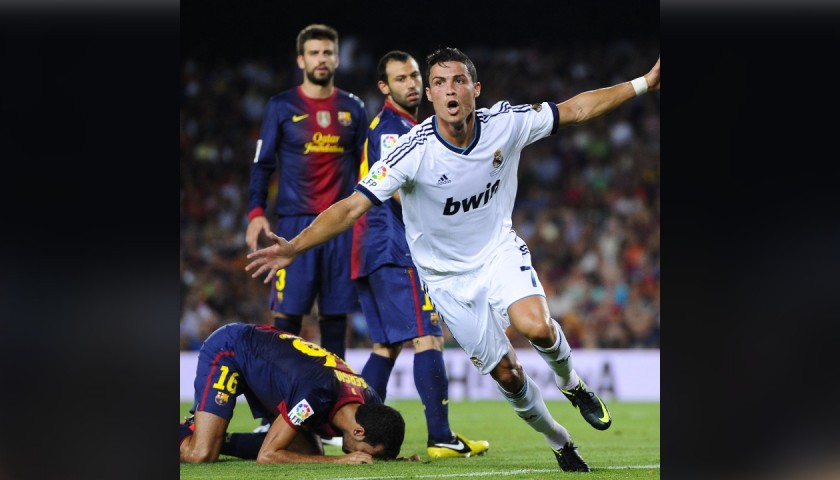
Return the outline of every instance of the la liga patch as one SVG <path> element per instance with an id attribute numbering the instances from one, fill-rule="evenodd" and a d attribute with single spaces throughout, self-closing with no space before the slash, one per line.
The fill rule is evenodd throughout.
<path id="1" fill-rule="evenodd" d="M 395 134 L 382 134 L 380 138 L 380 148 L 381 150 L 380 155 L 380 159 L 384 158 L 389 151 L 393 149 L 396 145 L 399 135 Z"/>
<path id="2" fill-rule="evenodd" d="M 305 399 L 303 399 L 289 411 L 288 416 L 291 423 L 297 426 L 299 426 L 308 418 L 315 412 Z"/>
<path id="3" fill-rule="evenodd" d="M 370 172 L 370 177 L 375 180 L 380 181 L 386 178 L 388 170 L 385 165 L 381 165 L 375 170 Z"/>

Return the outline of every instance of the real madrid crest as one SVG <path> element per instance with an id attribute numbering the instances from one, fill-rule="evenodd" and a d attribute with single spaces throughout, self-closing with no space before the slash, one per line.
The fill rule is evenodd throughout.
<path id="1" fill-rule="evenodd" d="M 503 157 L 502 153 L 500 149 L 497 149 L 494 153 L 493 157 L 492 166 L 495 168 L 499 168 L 501 165 L 503 161 Z"/>
<path id="2" fill-rule="evenodd" d="M 542 104 L 540 103 L 535 103 L 531 105 L 532 109 L 538 112 L 541 111 L 542 108 Z"/>
<path id="3" fill-rule="evenodd" d="M 317 122 L 322 128 L 326 128 L 330 125 L 331 121 L 331 116 L 329 111 L 318 111 L 316 115 Z"/>

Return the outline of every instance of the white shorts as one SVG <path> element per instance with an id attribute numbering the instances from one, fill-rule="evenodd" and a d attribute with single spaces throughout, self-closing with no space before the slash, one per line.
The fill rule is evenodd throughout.
<path id="1" fill-rule="evenodd" d="M 430 298 L 456 340 L 482 374 L 487 374 L 498 364 L 511 347 L 505 332 L 510 323 L 507 310 L 511 304 L 525 297 L 536 295 L 545 296 L 545 292 L 531 264 L 530 253 L 526 244 L 517 236 L 514 241 L 499 250 L 480 268 L 466 273 L 442 277 L 422 278 Z"/>

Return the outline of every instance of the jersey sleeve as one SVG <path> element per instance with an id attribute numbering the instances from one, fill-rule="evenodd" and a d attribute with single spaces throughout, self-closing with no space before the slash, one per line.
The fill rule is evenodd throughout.
<path id="1" fill-rule="evenodd" d="M 297 430 L 304 425 L 310 426 L 310 428 L 316 428 L 328 420 L 332 407 L 328 397 L 316 389 L 308 389 L 305 391 L 297 391 L 288 401 L 283 401 L 278 407 L 279 414 L 288 425 Z"/>
<path id="2" fill-rule="evenodd" d="M 405 185 L 411 183 L 418 169 L 419 154 L 422 147 L 420 137 L 415 134 L 417 126 L 412 131 L 396 140 L 394 148 L 388 151 L 383 158 L 375 162 L 367 173 L 356 186 L 355 190 L 365 195 L 375 205 L 380 205 L 385 201 L 392 197 L 395 192 Z"/>
<path id="3" fill-rule="evenodd" d="M 251 167 L 249 185 L 249 201 L 247 209 L 249 220 L 255 216 L 264 215 L 266 205 L 270 179 L 276 167 L 276 153 L 280 138 L 279 112 L 281 104 L 273 97 L 266 106 L 260 136 L 257 142 L 255 155 Z"/>
<path id="4" fill-rule="evenodd" d="M 552 102 L 548 102 L 518 105 L 511 107 L 504 102 L 500 102 L 492 108 L 494 109 L 507 110 L 515 123 L 518 133 L 518 140 L 519 148 L 522 148 L 541 139 L 556 133 L 559 128 L 559 115 L 557 105 Z"/>
<path id="5" fill-rule="evenodd" d="M 550 135 L 557 133 L 557 130 L 560 125 L 560 116 L 557 109 L 557 104 L 553 102 L 544 102 L 531 104 L 526 116 L 527 138 L 524 145 L 529 145 Z"/>

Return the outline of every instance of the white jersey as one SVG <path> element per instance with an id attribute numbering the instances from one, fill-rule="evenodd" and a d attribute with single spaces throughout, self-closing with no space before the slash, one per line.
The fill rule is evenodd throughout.
<path id="1" fill-rule="evenodd" d="M 516 235 L 512 228 L 512 212 L 517 191 L 520 154 L 524 147 L 557 131 L 559 124 L 557 105 L 551 102 L 513 106 L 504 100 L 491 107 L 476 110 L 475 137 L 468 147 L 462 149 L 447 143 L 437 131 L 436 116 L 430 117 L 401 137 L 389 154 L 374 164 L 355 188 L 377 205 L 390 198 L 399 189 L 408 244 L 414 261 L 424 277 L 474 271 L 501 245 L 514 241 Z"/>

